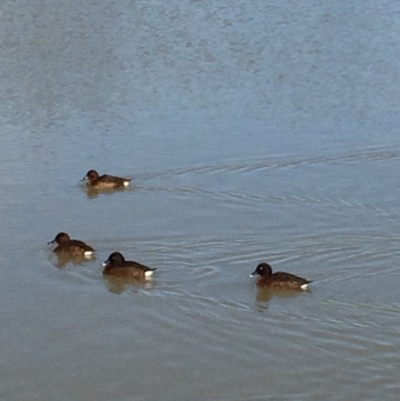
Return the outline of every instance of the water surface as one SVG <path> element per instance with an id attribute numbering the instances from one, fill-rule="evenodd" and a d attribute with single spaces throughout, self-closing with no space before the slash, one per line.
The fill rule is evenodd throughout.
<path id="1" fill-rule="evenodd" d="M 2 357 L 0 363 L 0 395 L 3 400 L 253 400 L 397 400 L 399 395 L 399 330 L 400 304 L 398 294 L 400 252 L 398 163 L 400 158 L 399 115 L 399 5 L 393 1 L 327 5 L 323 2 L 179 1 L 58 1 L 7 1 L 1 7 L 0 121 L 1 129 L 0 167 L 2 172 L 0 302 Z M 258 290 L 248 275 L 260 261 L 268 261 L 273 267 L 315 280 L 310 293 L 280 295 Z M 128 258 L 158 268 L 153 282 L 143 287 L 102 278 L 101 263 L 116 249 Z M 96 247 L 95 261 L 60 267 L 46 244 L 61 230 Z M 133 178 L 132 189 L 104 194 L 88 193 L 78 182 L 90 168 Z"/>

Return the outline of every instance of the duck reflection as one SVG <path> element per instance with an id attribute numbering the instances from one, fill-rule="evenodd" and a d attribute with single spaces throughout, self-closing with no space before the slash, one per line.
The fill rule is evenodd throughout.
<path id="1" fill-rule="evenodd" d="M 51 260 L 50 258 L 51 263 L 60 269 L 63 269 L 70 263 L 77 266 L 82 266 L 87 263 L 91 263 L 95 261 L 96 261 L 96 257 L 92 255 L 91 259 L 88 259 L 83 256 L 73 256 L 66 254 L 62 253 L 64 254 L 58 254 L 52 255 Z"/>
<path id="2" fill-rule="evenodd" d="M 137 292 L 141 289 L 154 289 L 154 282 L 149 280 L 140 280 L 132 278 L 115 276 L 103 274 L 103 281 L 108 290 L 112 293 L 116 294 L 120 294 L 127 290 Z"/>
<path id="3" fill-rule="evenodd" d="M 119 188 L 107 188 L 101 189 L 90 187 L 83 187 L 83 189 L 89 199 L 94 199 L 98 197 L 100 194 L 109 195 L 116 193 L 117 192 L 123 192 L 131 190 L 131 189 L 123 187 Z"/>
<path id="4" fill-rule="evenodd" d="M 280 290 L 263 287 L 262 287 L 260 288 L 259 288 L 256 296 L 256 300 L 259 302 L 268 303 L 273 297 L 280 298 L 294 298 L 302 295 L 305 292 L 301 292 L 293 290 Z"/>

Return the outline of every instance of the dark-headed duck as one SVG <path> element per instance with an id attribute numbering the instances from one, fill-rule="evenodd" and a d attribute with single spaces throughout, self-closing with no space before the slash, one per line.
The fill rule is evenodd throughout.
<path id="1" fill-rule="evenodd" d="M 104 174 L 100 176 L 96 170 L 89 170 L 86 175 L 83 179 L 87 181 L 87 185 L 88 187 L 100 190 L 103 189 L 118 188 L 129 187 L 131 179 L 127 178 L 118 177 Z"/>
<path id="2" fill-rule="evenodd" d="M 302 290 L 304 291 L 308 289 L 308 285 L 312 282 L 302 278 L 289 273 L 281 272 L 272 273 L 272 267 L 267 263 L 260 263 L 255 270 L 250 276 L 251 277 L 258 275 L 260 276 L 257 281 L 257 285 L 261 287 L 266 287 L 274 289 L 289 290 Z"/>
<path id="3" fill-rule="evenodd" d="M 58 254 L 63 254 L 68 255 L 74 257 L 78 257 L 83 256 L 86 258 L 91 258 L 94 253 L 94 249 L 80 240 L 71 240 L 68 234 L 64 232 L 60 232 L 53 240 L 48 243 L 51 244 L 57 243 L 58 244 L 53 251 Z"/>
<path id="4" fill-rule="evenodd" d="M 147 279 L 151 278 L 156 268 L 151 268 L 136 262 L 132 261 L 125 261 L 125 260 L 122 254 L 118 252 L 113 252 L 109 257 L 103 264 L 104 268 L 103 273 L 105 275 L 112 275 L 116 276 L 133 278 L 139 280 Z"/>

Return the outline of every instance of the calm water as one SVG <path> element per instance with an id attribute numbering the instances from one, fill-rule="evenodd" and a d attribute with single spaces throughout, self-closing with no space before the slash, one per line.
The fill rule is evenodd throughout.
<path id="1" fill-rule="evenodd" d="M 400 395 L 400 299 L 400 192 L 398 168 L 400 163 L 399 106 L 400 5 L 395 1 L 326 4 L 321 1 L 176 1 L 19 1 L 4 1 L 0 9 L 0 114 L 1 130 L 0 165 L 2 180 L 0 239 L 2 243 L 0 278 L 0 395 L 2 400 L 210 400 L 217 401 L 300 400 L 398 400 Z M 276 267 L 315 281 L 309 294 L 272 294 L 258 290 L 248 276 L 263 259 Z M 101 263 L 114 250 L 158 269 L 154 282 L 143 287 L 102 279 Z M 63 230 L 97 248 L 97 259 L 92 262 L 60 268 L 46 242 Z M 133 177 L 133 189 L 109 194 L 89 194 L 77 182 L 90 169 Z"/>

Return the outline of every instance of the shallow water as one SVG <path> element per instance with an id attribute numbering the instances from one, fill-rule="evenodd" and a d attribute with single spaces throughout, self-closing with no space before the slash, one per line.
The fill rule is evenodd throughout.
<path id="1" fill-rule="evenodd" d="M 148 1 L 56 2 L 50 0 L 7 2 L 1 7 L 0 119 L 1 129 L 0 167 L 2 172 L 0 302 L 1 329 L 0 394 L 2 400 L 266 400 L 397 400 L 400 393 L 399 361 L 400 304 L 398 294 L 400 249 L 398 164 L 400 159 L 399 114 L 399 5 L 393 1 L 327 5 L 317 1 L 302 2 L 198 1 Z M 258 290 L 248 275 L 263 259 L 276 268 L 314 280 L 310 293 L 272 293 Z M 101 263 L 114 251 L 157 269 L 154 281 L 142 286 L 101 277 Z M 96 260 L 61 267 L 46 243 L 62 230 L 96 247 Z M 132 178 L 132 189 L 107 193 L 90 193 L 78 182 L 90 168 Z"/>

